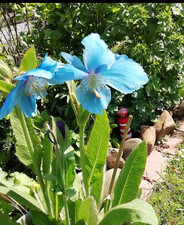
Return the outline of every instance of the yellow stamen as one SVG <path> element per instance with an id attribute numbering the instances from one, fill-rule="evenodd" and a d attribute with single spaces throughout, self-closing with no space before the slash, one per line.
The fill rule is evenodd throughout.
<path id="1" fill-rule="evenodd" d="M 97 91 L 95 89 L 95 92 L 94 92 L 97 98 L 100 99 L 101 97 Z"/>

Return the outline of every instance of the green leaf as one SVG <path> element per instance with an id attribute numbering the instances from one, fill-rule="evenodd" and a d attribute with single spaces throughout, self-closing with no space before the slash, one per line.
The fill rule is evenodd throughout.
<path id="1" fill-rule="evenodd" d="M 107 116 L 106 111 L 104 111 L 103 115 L 97 115 L 95 121 L 90 137 L 85 155 L 85 164 L 87 172 L 87 177 L 88 185 L 92 187 L 92 188 L 91 192 L 97 202 L 98 204 L 100 200 L 102 186 L 103 178 L 103 170 L 105 163 L 106 160 L 109 141 L 109 133 L 110 131 L 109 124 Z"/>
<path id="2" fill-rule="evenodd" d="M 87 225 L 87 224 L 84 220 L 80 220 L 74 225 Z"/>
<path id="3" fill-rule="evenodd" d="M 128 203 L 117 206 L 108 211 L 108 212 L 99 224 L 100 225 L 118 225 L 123 223 L 124 222 L 128 222 L 138 225 L 138 224 L 149 225 L 158 225 L 158 220 L 156 215 L 151 205 L 150 205 L 142 200 L 138 199 L 136 199 Z"/>
<path id="4" fill-rule="evenodd" d="M 2 181 L 0 181 L 0 193 L 2 193 L 9 196 L 18 202 L 18 203 L 27 208 L 35 210 L 40 210 L 41 207 L 40 206 L 37 200 L 30 195 L 26 193 L 20 191 L 15 188 L 9 187 L 8 186 L 6 182 L 6 184 Z"/>
<path id="5" fill-rule="evenodd" d="M 21 62 L 20 68 L 19 69 L 18 74 L 23 71 L 27 72 L 28 71 L 37 67 L 37 61 L 35 49 L 33 45 L 26 51 L 26 52 Z"/>
<path id="6" fill-rule="evenodd" d="M 76 218 L 78 214 L 81 203 L 81 201 L 79 198 L 77 199 L 74 201 L 73 201 L 69 199 L 68 202 L 69 214 L 71 225 L 75 225 L 78 223 L 75 223 Z M 80 222 L 79 223 L 80 225 Z"/>
<path id="7" fill-rule="evenodd" d="M 114 196 L 112 202 L 112 207 L 128 202 L 129 202 L 136 198 L 139 187 L 143 173 L 144 173 L 147 156 L 146 144 L 145 141 L 141 143 L 140 143 L 136 149 L 130 154 L 126 161 L 122 170 L 121 171 L 114 188 Z"/>
<path id="8" fill-rule="evenodd" d="M 52 121 L 52 130 L 54 137 L 51 136 L 51 140 L 52 138 L 54 143 L 56 141 L 58 143 L 56 143 L 58 146 L 59 147 L 63 146 L 64 142 L 63 137 L 57 125 L 57 121 L 61 120 L 62 119 L 58 118 L 51 117 Z M 55 140 L 54 139 L 55 137 Z"/>
<path id="9" fill-rule="evenodd" d="M 4 81 L 0 80 L 0 91 L 2 91 L 3 96 L 6 97 L 7 97 L 7 96 L 9 93 L 15 86 L 11 84 Z"/>
<path id="10" fill-rule="evenodd" d="M 11 220 L 10 217 L 10 216 L 4 214 L 0 214 L 0 218 L 1 224 L 12 225 L 18 225 L 18 223 L 15 223 L 17 222 Z"/>
<path id="11" fill-rule="evenodd" d="M 68 128 L 65 123 L 65 139 L 62 135 L 61 132 L 58 127 L 56 123 L 58 121 L 62 119 L 58 118 L 53 118 L 52 116 L 52 130 L 57 142 L 60 153 L 61 161 L 62 163 L 65 176 L 65 188 L 70 188 L 74 181 L 75 177 L 75 163 L 74 150 L 72 146 L 70 146 L 71 142 L 71 138 L 70 133 Z"/>
<path id="12" fill-rule="evenodd" d="M 0 216 L 2 214 L 7 214 L 7 215 L 11 213 L 14 209 L 14 207 L 8 203 L 7 202 L 4 198 L 5 197 L 6 199 L 6 196 L 1 193 L 0 194 L 0 214 L 1 212 Z"/>
<path id="13" fill-rule="evenodd" d="M 57 177 L 55 175 L 51 174 L 43 174 L 42 176 L 45 180 L 52 181 L 57 181 Z"/>
<path id="14" fill-rule="evenodd" d="M 81 204 L 79 208 L 77 219 L 77 221 L 83 220 L 89 225 L 97 225 L 97 213 L 98 211 L 95 200 L 91 197 L 87 198 L 81 203 Z"/>
<path id="15" fill-rule="evenodd" d="M 46 136 L 43 141 L 43 166 L 42 164 L 43 168 L 43 173 L 46 174 L 50 173 L 52 159 L 53 149 L 52 142 L 49 140 L 48 136 Z"/>
<path id="16" fill-rule="evenodd" d="M 82 127 L 86 127 L 85 126 L 89 118 L 90 114 L 90 112 L 86 111 L 88 110 L 83 109 L 81 105 L 79 107 L 79 114 L 78 121 L 78 125 Z"/>
<path id="17" fill-rule="evenodd" d="M 37 186 L 38 188 L 38 185 L 35 180 L 29 177 L 25 174 L 24 173 L 16 172 L 9 174 L 3 171 L 1 171 L 0 174 L 0 183 L 5 186 L 9 188 L 13 188 L 26 194 L 28 194 L 32 193 L 33 189 Z"/>
<path id="18" fill-rule="evenodd" d="M 48 215 L 40 211 L 30 210 L 34 224 L 37 225 L 59 225 L 60 223 L 61 222 L 57 221 L 53 218 L 52 218 Z"/>
<path id="19" fill-rule="evenodd" d="M 66 188 L 67 188 L 71 187 L 74 181 L 75 177 L 75 163 L 74 150 L 72 146 L 71 145 L 68 149 L 64 150 L 65 167 L 65 173 L 66 173 L 65 177 L 65 181 L 66 183 L 65 182 Z"/>
<path id="20" fill-rule="evenodd" d="M 16 148 L 16 155 L 22 163 L 23 163 L 27 166 L 34 170 L 33 165 L 32 157 L 31 157 L 26 140 L 24 132 L 19 119 L 19 113 L 21 113 L 20 109 L 16 106 L 15 105 L 14 109 L 10 115 L 10 119 L 11 123 L 14 133 L 16 140 L 16 144 L 15 142 Z"/>
<path id="21" fill-rule="evenodd" d="M 36 159 L 36 163 L 37 163 L 39 168 L 40 168 L 42 155 L 42 151 L 43 149 L 37 134 L 36 133 L 33 126 L 32 119 L 27 117 L 25 117 L 25 119 L 27 127 L 31 140 L 32 144 L 34 148 L 34 152 L 33 154 L 35 161 Z"/>
<path id="22" fill-rule="evenodd" d="M 8 66 L 7 66 L 5 62 L 4 64 L 4 61 L 0 59 L 0 80 L 6 81 L 6 82 L 10 83 L 10 79 L 11 80 L 13 76 L 12 72 Z"/>
<path id="23" fill-rule="evenodd" d="M 70 98 L 72 106 L 73 109 L 77 120 L 78 120 L 79 108 L 80 103 L 78 101 L 76 95 L 76 86 L 75 81 L 71 80 L 72 81 L 67 81 L 66 83 L 68 87 L 69 91 Z"/>
<path id="24" fill-rule="evenodd" d="M 17 156 L 20 160 L 22 162 L 33 170 L 35 169 L 33 166 L 33 157 L 34 159 L 34 166 L 35 166 L 37 162 L 37 168 L 40 168 L 41 163 L 42 151 L 42 147 L 40 143 L 38 136 L 35 132 L 31 118 L 25 118 L 18 106 L 15 106 L 13 111 L 10 115 L 10 119 L 14 133 L 16 140 L 16 154 Z"/>

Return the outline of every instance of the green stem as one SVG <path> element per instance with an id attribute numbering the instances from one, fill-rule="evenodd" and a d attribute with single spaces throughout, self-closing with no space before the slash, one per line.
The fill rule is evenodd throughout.
<path id="1" fill-rule="evenodd" d="M 28 148 L 32 159 L 34 168 L 37 176 L 38 181 L 41 187 L 42 192 L 44 197 L 47 208 L 49 214 L 51 214 L 51 210 L 50 203 L 47 191 L 45 187 L 44 182 L 42 178 L 40 169 L 37 163 L 37 161 L 34 155 L 34 150 L 31 139 L 26 123 L 25 119 L 22 113 L 19 109 L 15 107 L 18 115 L 19 121 L 20 119 L 21 124 L 25 137 Z"/>
<path id="2" fill-rule="evenodd" d="M 58 196 L 56 192 L 55 194 L 55 219 L 58 220 L 58 214 L 59 216 L 58 207 Z"/>
<path id="3" fill-rule="evenodd" d="M 65 192 L 64 193 L 65 189 L 65 182 L 64 175 L 65 177 L 64 168 L 64 161 L 63 150 L 62 153 L 62 157 L 61 156 L 60 153 L 60 148 L 59 150 L 57 143 L 56 145 L 56 155 L 58 164 L 59 174 L 60 172 L 61 185 L 59 186 L 62 186 L 63 198 L 65 213 L 66 221 L 66 225 L 70 225 L 70 220 L 69 213 L 68 204 Z M 57 210 L 58 212 L 58 208 L 56 208 Z M 62 163 L 61 160 L 61 159 L 62 158 L 62 159 Z"/>
<path id="4" fill-rule="evenodd" d="M 56 143 L 56 155 L 57 161 L 59 172 L 60 177 L 61 181 L 62 191 L 64 191 L 65 184 L 64 180 L 63 171 L 63 167 L 61 161 L 61 157 L 59 148 L 58 147 Z"/>
<path id="5" fill-rule="evenodd" d="M 65 211 L 66 223 L 66 225 L 70 225 L 71 223 L 70 222 L 69 211 L 68 206 L 68 202 L 65 194 L 63 194 L 63 199 Z"/>
<path id="6" fill-rule="evenodd" d="M 82 174 L 83 180 L 85 191 L 86 197 L 90 196 L 89 195 L 89 189 L 87 181 L 87 178 L 85 164 L 85 159 L 84 144 L 84 127 L 80 126 L 79 128 L 80 130 L 79 134 L 80 138 L 80 150 L 81 164 Z"/>
<path id="7" fill-rule="evenodd" d="M 110 184 L 108 194 L 111 195 L 115 179 L 117 171 L 119 164 L 123 149 L 124 144 L 126 140 L 126 135 L 127 137 L 128 130 L 130 126 L 131 122 L 133 118 L 132 114 L 131 116 L 130 114 L 125 128 L 125 129 L 120 145 L 120 146 L 116 160 L 114 168 L 113 173 Z"/>

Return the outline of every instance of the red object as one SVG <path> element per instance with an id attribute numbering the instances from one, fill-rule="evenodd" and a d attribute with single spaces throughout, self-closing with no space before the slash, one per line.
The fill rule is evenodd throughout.
<path id="1" fill-rule="evenodd" d="M 123 136 L 127 121 L 128 121 L 129 112 L 128 112 L 127 108 L 121 107 L 123 108 L 119 108 L 121 109 L 117 112 L 118 118 L 117 122 L 119 123 L 120 129 L 120 133 L 122 139 L 122 135 Z M 131 138 L 132 136 L 131 128 L 129 128 L 126 138 L 126 140 Z"/>

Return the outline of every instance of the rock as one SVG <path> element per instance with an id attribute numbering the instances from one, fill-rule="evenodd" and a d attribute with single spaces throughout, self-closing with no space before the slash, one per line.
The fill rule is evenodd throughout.
<path id="1" fill-rule="evenodd" d="M 123 154 L 122 156 L 125 161 L 129 155 L 142 141 L 140 138 L 131 138 L 127 140 L 126 139 L 123 149 Z"/>
<path id="2" fill-rule="evenodd" d="M 173 108 L 172 113 L 174 118 L 182 119 L 184 116 L 184 101 L 183 101 L 178 105 L 177 105 Z"/>
<path id="3" fill-rule="evenodd" d="M 142 126 L 141 129 L 140 133 L 140 137 L 144 142 L 144 140 L 146 141 L 147 149 L 147 153 L 149 156 L 152 151 L 155 144 L 156 138 L 156 132 L 154 127 L 152 126 Z"/>
<path id="4" fill-rule="evenodd" d="M 112 169 L 110 168 L 114 168 L 114 167 L 118 153 L 119 150 L 114 148 L 112 148 L 108 150 L 108 155 L 106 159 L 107 166 L 107 170 Z M 120 160 L 118 168 L 122 168 L 125 162 L 123 158 L 120 158 Z"/>
<path id="5" fill-rule="evenodd" d="M 173 129 L 174 131 L 175 125 L 175 123 L 172 117 L 167 110 L 164 110 L 162 114 L 161 114 L 157 120 L 157 121 L 154 125 L 154 127 L 156 131 L 156 140 L 159 141 L 160 141 L 163 136 L 164 138 L 164 136 L 169 134 Z"/>
<path id="6" fill-rule="evenodd" d="M 101 195 L 102 199 L 107 196 L 111 180 L 114 169 L 111 169 L 107 171 L 104 173 L 104 178 L 102 188 L 102 193 Z M 115 184 L 116 181 L 120 173 L 121 169 L 119 168 L 118 167 L 117 171 L 114 184 Z"/>

